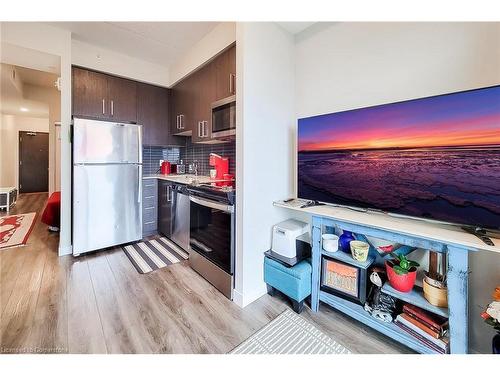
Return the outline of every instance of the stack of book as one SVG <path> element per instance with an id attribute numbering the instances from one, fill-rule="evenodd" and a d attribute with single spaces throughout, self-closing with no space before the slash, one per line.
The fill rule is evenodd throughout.
<path id="1" fill-rule="evenodd" d="M 437 315 L 410 304 L 406 302 L 403 306 L 403 312 L 397 316 L 394 322 L 395 324 L 418 340 L 423 344 L 436 352 L 444 354 L 449 352 L 449 339 L 447 335 L 448 331 L 448 319 Z"/>

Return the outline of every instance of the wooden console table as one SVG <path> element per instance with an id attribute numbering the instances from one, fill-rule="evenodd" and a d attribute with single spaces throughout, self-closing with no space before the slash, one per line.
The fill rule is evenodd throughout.
<path id="1" fill-rule="evenodd" d="M 431 305 L 418 293 L 400 293 L 395 290 L 393 294 L 396 298 L 426 308 L 449 318 L 450 354 L 468 353 L 468 251 L 492 251 L 500 254 L 500 239 L 493 239 L 495 246 L 488 246 L 476 237 L 450 225 L 435 224 L 424 221 L 398 217 L 377 213 L 357 211 L 345 208 L 325 205 L 305 208 L 298 208 L 279 201 L 274 203 L 275 206 L 302 212 L 311 215 L 312 261 L 312 284 L 311 309 L 316 312 L 319 308 L 319 301 L 323 302 L 407 346 L 420 353 L 437 353 L 392 323 L 386 323 L 372 317 L 360 305 L 320 290 L 321 258 L 323 254 L 327 255 L 322 248 L 321 236 L 326 226 L 396 242 L 400 244 L 422 249 L 447 254 L 448 264 L 447 282 L 448 290 L 448 309 L 438 309 Z"/>

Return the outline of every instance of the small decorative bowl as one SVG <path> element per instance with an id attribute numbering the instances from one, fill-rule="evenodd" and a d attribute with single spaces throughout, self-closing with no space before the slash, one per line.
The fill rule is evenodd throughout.
<path id="1" fill-rule="evenodd" d="M 363 241 L 362 241 L 355 240 L 350 242 L 351 253 L 353 258 L 358 261 L 362 262 L 366 261 L 368 256 L 369 250 L 369 244 Z"/>

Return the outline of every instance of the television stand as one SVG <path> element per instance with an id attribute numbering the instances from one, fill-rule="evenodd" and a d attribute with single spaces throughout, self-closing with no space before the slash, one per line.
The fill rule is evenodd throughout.
<path id="1" fill-rule="evenodd" d="M 462 226 L 461 229 L 475 236 L 481 240 L 487 245 L 491 246 L 495 246 L 495 245 L 491 239 L 486 235 L 486 231 L 485 230 L 478 227 L 470 227 Z"/>
<path id="2" fill-rule="evenodd" d="M 477 237 L 456 227 L 434 223 L 365 212 L 360 212 L 341 207 L 323 206 L 316 206 L 301 208 L 277 201 L 274 206 L 300 212 L 311 216 L 312 274 L 311 310 L 315 312 L 319 310 L 321 302 L 342 312 L 420 353 L 437 353 L 393 323 L 386 323 L 374 318 L 364 310 L 363 306 L 333 294 L 328 293 L 320 289 L 321 275 L 321 263 L 323 255 L 327 255 L 322 248 L 322 233 L 331 233 L 332 228 L 349 231 L 359 235 L 370 236 L 391 241 L 414 248 L 422 249 L 447 255 L 447 264 L 448 308 L 436 308 L 426 301 L 421 290 L 415 288 L 412 293 L 399 294 L 396 298 L 449 318 L 450 354 L 461 354 L 469 352 L 468 343 L 468 285 L 469 273 L 468 252 L 487 251 L 500 254 L 500 239 L 491 238 L 495 246 L 488 245 Z"/>

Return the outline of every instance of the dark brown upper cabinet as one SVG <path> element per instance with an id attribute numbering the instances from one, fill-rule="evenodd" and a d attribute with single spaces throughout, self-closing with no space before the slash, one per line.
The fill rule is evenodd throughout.
<path id="1" fill-rule="evenodd" d="M 135 81 L 112 76 L 108 76 L 108 95 L 110 119 L 115 121 L 130 122 L 137 122 L 137 85 Z"/>
<path id="2" fill-rule="evenodd" d="M 112 121 L 137 123 L 137 92 L 136 82 L 126 79 L 113 76 L 76 67 L 72 68 L 72 115 L 77 116 Z"/>
<path id="3" fill-rule="evenodd" d="M 171 136 L 169 116 L 169 100 L 170 94 L 168 89 L 152 85 L 141 83 L 137 83 L 137 120 L 138 124 L 142 125 L 143 145 L 162 146 L 181 146 L 185 145 L 185 138 Z"/>
<path id="4" fill-rule="evenodd" d="M 108 107 L 106 103 L 108 95 L 107 78 L 104 74 L 79 68 L 73 67 L 72 72 L 72 114 L 75 116 L 87 117 L 107 120 L 109 115 Z"/>
<path id="5" fill-rule="evenodd" d="M 211 142 L 211 124 L 212 114 L 211 105 L 215 98 L 216 91 L 215 84 L 215 66 L 213 63 L 209 63 L 194 74 L 193 77 L 197 83 L 194 97 L 193 108 L 194 125 L 192 133 L 192 142 L 194 143 L 203 142 L 201 143 Z"/>
<path id="6" fill-rule="evenodd" d="M 234 45 L 211 61 L 175 85 L 172 89 L 171 112 L 171 128 L 172 134 L 187 136 L 191 136 L 192 142 L 197 143 L 214 143 L 218 141 L 211 138 L 212 120 L 211 106 L 213 102 L 236 94 L 236 89 L 236 47 Z"/>
<path id="7" fill-rule="evenodd" d="M 219 100 L 236 94 L 236 46 L 234 45 L 214 59 L 213 63 L 215 66 L 215 88 L 216 92 L 215 96 L 215 100 Z"/>
<path id="8" fill-rule="evenodd" d="M 172 88 L 171 122 L 172 135 L 191 136 L 194 122 L 193 112 L 194 110 L 193 102 L 195 98 L 196 82 L 194 76 L 191 75 L 181 81 Z"/>

